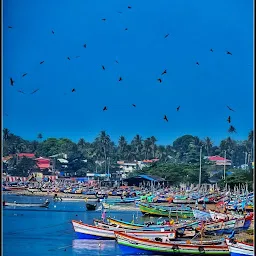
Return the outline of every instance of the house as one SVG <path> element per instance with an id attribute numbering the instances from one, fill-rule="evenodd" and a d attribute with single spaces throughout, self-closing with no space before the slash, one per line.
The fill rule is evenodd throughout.
<path id="1" fill-rule="evenodd" d="M 30 158 L 31 159 L 35 159 L 35 154 L 33 153 L 19 153 L 17 154 L 16 155 L 17 159 L 17 163 L 19 163 L 23 157 Z"/>
<path id="2" fill-rule="evenodd" d="M 40 170 L 46 169 L 50 169 L 51 167 L 51 160 L 47 158 L 40 157 L 35 159 L 36 163 Z"/>
<path id="3" fill-rule="evenodd" d="M 216 156 L 207 156 L 206 158 L 211 162 L 217 166 L 231 166 L 232 164 L 231 160 L 223 158 L 224 157 Z"/>

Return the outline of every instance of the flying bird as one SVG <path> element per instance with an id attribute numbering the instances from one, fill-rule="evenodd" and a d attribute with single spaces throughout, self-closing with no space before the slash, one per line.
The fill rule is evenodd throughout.
<path id="1" fill-rule="evenodd" d="M 180 108 L 180 107 L 179 105 L 176 109 L 178 112 Z"/>
<path id="2" fill-rule="evenodd" d="M 40 64 L 43 64 L 44 62 L 45 61 L 41 61 Z"/>
<path id="3" fill-rule="evenodd" d="M 32 94 L 36 93 L 39 89 L 40 88 L 37 89 L 30 93 Z"/>
<path id="4" fill-rule="evenodd" d="M 18 90 L 19 93 L 25 94 L 22 90 Z"/>
<path id="5" fill-rule="evenodd" d="M 55 33 L 52 29 L 52 34 L 54 34 Z"/>
<path id="6" fill-rule="evenodd" d="M 106 18 L 103 18 L 102 21 L 106 21 Z"/>
<path id="7" fill-rule="evenodd" d="M 74 87 L 72 90 L 72 92 L 75 92 L 76 91 Z"/>
<path id="8" fill-rule="evenodd" d="M 105 70 L 105 68 L 102 64 L 102 69 Z"/>
<path id="9" fill-rule="evenodd" d="M 103 111 L 107 110 L 107 109 L 106 105 L 103 109 Z"/>
<path id="10" fill-rule="evenodd" d="M 228 130 L 229 133 L 231 133 L 235 132 L 236 134 L 236 130 L 234 126 L 230 125 L 229 129 Z"/>
<path id="11" fill-rule="evenodd" d="M 167 70 L 164 70 L 161 75 L 163 75 L 167 73 Z"/>
<path id="12" fill-rule="evenodd" d="M 213 52 L 213 49 L 210 49 L 211 52 Z"/>
<path id="13" fill-rule="evenodd" d="M 228 55 L 232 55 L 232 53 L 228 51 L 226 52 Z"/>
<path id="14" fill-rule="evenodd" d="M 125 30 L 128 30 L 128 28 L 125 28 Z"/>
<path id="15" fill-rule="evenodd" d="M 70 57 L 67 57 L 68 60 L 70 60 Z"/>
<path id="16" fill-rule="evenodd" d="M 199 62 L 196 62 L 197 65 L 199 65 Z"/>
<path id="17" fill-rule="evenodd" d="M 85 44 L 82 46 L 85 48 L 88 46 Z"/>
<path id="18" fill-rule="evenodd" d="M 228 106 L 226 107 L 231 111 L 235 112 L 233 109 Z"/>
<path id="19" fill-rule="evenodd" d="M 168 123 L 168 119 L 166 115 L 164 117 L 164 121 L 165 119 Z"/>
<path id="20" fill-rule="evenodd" d="M 133 103 L 132 106 L 136 107 L 135 103 L 134 105 Z"/>
<path id="21" fill-rule="evenodd" d="M 161 83 L 162 83 L 162 79 L 160 78 L 156 79 Z"/>
<path id="22" fill-rule="evenodd" d="M 122 81 L 123 80 L 121 76 L 119 79 L 119 81 Z"/>
<path id="23" fill-rule="evenodd" d="M 229 124 L 231 121 L 231 117 L 229 116 L 227 120 Z"/>
<path id="24" fill-rule="evenodd" d="M 119 14 L 122 14 L 122 12 L 118 11 Z"/>
<path id="25" fill-rule="evenodd" d="M 8 26 L 9 29 L 12 29 L 12 26 Z"/>
<path id="26" fill-rule="evenodd" d="M 118 64 L 120 63 L 116 60 L 114 61 Z"/>
<path id="27" fill-rule="evenodd" d="M 128 9 L 131 9 L 131 6 L 128 6 Z"/>
<path id="28" fill-rule="evenodd" d="M 21 76 L 24 77 L 28 74 L 26 73 L 25 73 Z"/>
<path id="29" fill-rule="evenodd" d="M 165 35 L 164 38 L 167 38 L 169 35 L 169 33 Z"/>
<path id="30" fill-rule="evenodd" d="M 10 79 L 10 83 L 12 87 L 14 85 L 14 81 L 11 77 Z"/>

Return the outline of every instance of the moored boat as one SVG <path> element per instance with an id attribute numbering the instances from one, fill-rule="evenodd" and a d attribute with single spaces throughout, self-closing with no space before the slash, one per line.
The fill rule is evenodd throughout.
<path id="1" fill-rule="evenodd" d="M 22 203 L 12 202 L 14 203 L 8 202 L 3 202 L 3 206 L 7 206 L 20 207 L 42 207 L 47 208 L 49 206 L 50 202 L 46 200 L 44 203 Z"/>
<path id="2" fill-rule="evenodd" d="M 163 242 L 140 238 L 123 233 L 119 232 L 115 232 L 116 239 L 121 250 L 124 254 L 149 254 L 160 255 L 164 254 L 173 255 L 196 255 L 200 254 L 211 255 L 229 255 L 228 247 L 225 242 L 217 245 L 215 244 L 204 244 L 203 242 L 193 243 L 185 241 L 183 243 L 179 242 L 177 243 L 174 241 L 168 241 L 167 239 Z"/>
<path id="3" fill-rule="evenodd" d="M 229 251 L 231 256 L 253 256 L 254 254 L 254 248 L 253 244 L 250 244 L 242 242 L 238 242 L 232 239 L 226 239 L 226 242 L 228 246 Z"/>
<path id="4" fill-rule="evenodd" d="M 94 204 L 86 203 L 86 207 L 88 211 L 91 211 L 96 209 L 97 205 L 98 204 Z"/>

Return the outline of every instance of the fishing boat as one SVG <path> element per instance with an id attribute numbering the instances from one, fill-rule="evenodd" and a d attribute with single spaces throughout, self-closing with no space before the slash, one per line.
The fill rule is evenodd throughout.
<path id="1" fill-rule="evenodd" d="M 117 210 L 126 211 L 132 211 L 137 210 L 138 207 L 133 203 L 128 203 L 124 205 L 125 204 L 108 204 L 103 202 L 102 204 L 105 209 Z"/>
<path id="2" fill-rule="evenodd" d="M 144 214 L 154 216 L 173 217 L 189 218 L 194 216 L 192 210 L 187 210 L 180 208 L 173 208 L 167 209 L 169 208 L 164 208 L 148 205 L 144 204 L 140 204 L 139 207 L 140 211 Z"/>
<path id="3" fill-rule="evenodd" d="M 210 243 L 208 240 L 208 244 L 205 244 L 201 241 L 191 243 L 191 241 L 178 242 L 165 240 L 161 242 L 159 241 L 155 241 L 141 238 L 133 236 L 123 233 L 119 232 L 115 232 L 115 234 L 119 247 L 124 254 L 134 254 L 132 255 L 141 254 L 147 254 L 160 255 L 164 254 L 173 255 L 171 254 L 180 255 L 196 255 L 200 254 L 211 255 L 229 255 L 228 247 L 224 241 L 220 244 L 209 244 Z"/>
<path id="4" fill-rule="evenodd" d="M 196 209 L 192 209 L 193 214 L 195 218 L 201 221 L 207 221 L 211 220 L 211 216 L 210 213 L 203 211 L 198 210 Z"/>
<path id="5" fill-rule="evenodd" d="M 46 200 L 44 203 L 17 203 L 15 200 L 13 203 L 9 202 L 3 202 L 3 206 L 6 207 L 6 206 L 21 207 L 41 207 L 48 208 L 48 207 L 50 203 L 50 202 Z"/>
<path id="6" fill-rule="evenodd" d="M 242 242 L 238 242 L 232 239 L 227 238 L 226 241 L 231 256 L 253 256 L 254 254 L 254 248 L 253 244 L 250 244 Z"/>
<path id="7" fill-rule="evenodd" d="M 103 204 L 104 203 L 113 205 L 114 204 L 124 204 L 135 203 L 133 202 L 138 201 L 141 199 L 138 197 L 130 197 L 132 198 L 128 198 L 118 199 L 120 198 L 114 199 L 102 199 Z"/>
<path id="8" fill-rule="evenodd" d="M 115 235 L 114 232 L 116 231 L 120 232 L 124 232 L 124 231 L 129 234 L 137 237 L 141 237 L 149 239 L 149 238 L 153 238 L 157 237 L 159 238 L 164 237 L 168 237 L 168 239 L 175 239 L 176 237 L 176 232 L 174 231 L 166 231 L 162 230 L 156 231 L 152 231 L 146 230 L 148 231 L 140 230 L 141 231 L 135 230 L 125 230 L 122 228 L 116 227 L 108 228 L 98 227 L 86 224 L 78 221 L 72 220 L 73 227 L 79 239 L 94 239 L 99 240 L 108 239 L 115 239 Z"/>
<path id="9" fill-rule="evenodd" d="M 88 211 L 91 211 L 96 209 L 97 204 L 94 204 L 86 203 L 86 207 Z"/>

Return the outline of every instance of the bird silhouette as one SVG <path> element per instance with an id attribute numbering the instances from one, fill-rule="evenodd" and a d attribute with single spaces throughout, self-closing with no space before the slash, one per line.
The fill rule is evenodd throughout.
<path id="1" fill-rule="evenodd" d="M 180 107 L 179 105 L 176 109 L 178 112 L 180 108 Z"/>
<path id="2" fill-rule="evenodd" d="M 196 62 L 197 65 L 199 65 L 199 62 Z"/>
<path id="3" fill-rule="evenodd" d="M 72 90 L 72 92 L 75 92 L 76 91 L 74 87 Z"/>
<path id="4" fill-rule="evenodd" d="M 8 26 L 9 29 L 12 29 L 12 26 Z"/>
<path id="5" fill-rule="evenodd" d="M 122 81 L 123 80 L 121 76 L 119 79 L 119 81 Z"/>
<path id="6" fill-rule="evenodd" d="M 35 90 L 30 93 L 32 94 L 36 93 L 39 89 L 39 88 Z"/>
<path id="7" fill-rule="evenodd" d="M 231 124 L 228 130 L 229 133 L 231 133 L 235 132 L 236 134 L 236 128 L 233 126 Z"/>
<path id="8" fill-rule="evenodd" d="M 118 11 L 116 11 L 120 14 L 122 14 L 122 12 Z"/>
<path id="9" fill-rule="evenodd" d="M 135 103 L 134 105 L 133 103 L 132 106 L 136 107 Z"/>
<path id="10" fill-rule="evenodd" d="M 125 28 L 125 30 L 128 30 L 128 28 Z"/>
<path id="11" fill-rule="evenodd" d="M 103 111 L 106 111 L 107 109 L 106 105 L 103 109 Z"/>
<path id="12" fill-rule="evenodd" d="M 213 49 L 210 49 L 211 52 L 213 52 Z"/>
<path id="13" fill-rule="evenodd" d="M 70 57 L 67 57 L 68 60 L 70 60 Z"/>
<path id="14" fill-rule="evenodd" d="M 165 35 L 164 38 L 167 38 L 169 35 L 169 33 Z"/>
<path id="15" fill-rule="evenodd" d="M 106 18 L 103 18 L 102 21 L 106 21 Z"/>
<path id="16" fill-rule="evenodd" d="M 12 87 L 14 85 L 14 81 L 11 77 L 10 79 L 10 83 Z"/>
<path id="17" fill-rule="evenodd" d="M 55 33 L 52 29 L 52 34 L 54 34 Z"/>
<path id="18" fill-rule="evenodd" d="M 114 61 L 118 64 L 120 63 L 116 60 Z"/>
<path id="19" fill-rule="evenodd" d="M 43 64 L 44 62 L 45 61 L 41 61 L 40 64 Z"/>
<path id="20" fill-rule="evenodd" d="M 162 79 L 160 78 L 156 79 L 161 83 L 162 83 Z"/>
<path id="21" fill-rule="evenodd" d="M 233 109 L 228 106 L 226 107 L 231 111 L 235 112 Z"/>
<path id="22" fill-rule="evenodd" d="M 229 116 L 227 120 L 229 124 L 231 121 L 231 117 Z"/>
<path id="23" fill-rule="evenodd" d="M 26 73 L 25 73 L 21 76 L 24 77 L 28 74 Z"/>
<path id="24" fill-rule="evenodd" d="M 168 119 L 166 115 L 164 115 L 164 121 L 165 119 L 168 123 Z"/>
<path id="25" fill-rule="evenodd" d="M 232 55 L 232 53 L 228 51 L 226 52 L 228 55 Z"/>
<path id="26" fill-rule="evenodd" d="M 128 9 L 131 9 L 133 7 L 129 6 L 128 5 Z"/>
<path id="27" fill-rule="evenodd" d="M 85 48 L 88 46 L 85 44 L 82 46 Z"/>
<path id="28" fill-rule="evenodd" d="M 102 64 L 102 69 L 105 70 L 105 68 Z"/>
<path id="29" fill-rule="evenodd" d="M 163 75 L 167 73 L 167 70 L 164 70 L 161 75 Z"/>
<path id="30" fill-rule="evenodd" d="M 16 90 L 20 93 L 25 94 L 24 91 L 20 90 Z"/>

